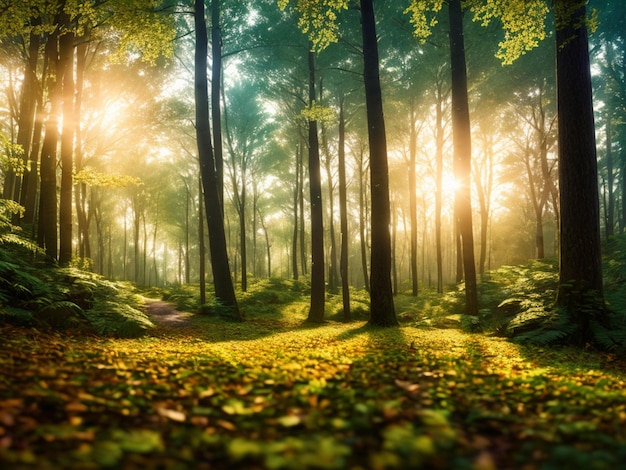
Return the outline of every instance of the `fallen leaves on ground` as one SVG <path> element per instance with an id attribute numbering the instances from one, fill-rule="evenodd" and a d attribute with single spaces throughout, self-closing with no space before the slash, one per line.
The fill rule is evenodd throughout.
<path id="1" fill-rule="evenodd" d="M 80 338 L 4 327 L 0 348 L 0 463 L 3 468 L 301 468 L 444 468 L 467 469 L 524 468 L 615 468 L 626 462 L 626 395 L 622 361 L 615 357 L 570 350 L 527 349 L 498 339 L 451 330 L 423 330 L 407 326 L 395 329 L 366 329 L 359 323 L 328 323 L 315 328 L 266 323 L 253 317 L 245 324 L 231 324 L 214 320 L 184 329 L 184 336 L 173 334 L 130 340 Z"/>

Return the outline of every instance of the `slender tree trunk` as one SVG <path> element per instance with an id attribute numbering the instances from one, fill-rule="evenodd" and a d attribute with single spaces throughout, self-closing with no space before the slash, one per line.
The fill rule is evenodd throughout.
<path id="1" fill-rule="evenodd" d="M 395 297 L 398 293 L 398 286 L 399 280 L 398 280 L 397 257 L 396 249 L 397 247 L 397 232 L 398 214 L 394 204 L 391 208 L 391 264 L 392 292 Z"/>
<path id="2" fill-rule="evenodd" d="M 621 143 L 620 163 L 621 183 L 621 219 L 620 230 L 622 233 L 626 232 L 626 138 L 625 141 Z"/>
<path id="3" fill-rule="evenodd" d="M 557 31 L 557 67 L 560 212 L 561 216 L 559 285 L 557 304 L 568 309 L 580 329 L 580 337 L 575 340 L 581 347 L 590 342 L 593 336 L 591 324 L 593 320 L 605 322 L 601 257 L 601 240 L 599 222 L 599 199 L 591 79 L 584 3 L 568 18 L 563 13 L 571 6 L 566 0 L 553 0 L 557 23 L 562 25 Z"/>
<path id="4" fill-rule="evenodd" d="M 409 198 L 410 222 L 410 265 L 412 289 L 412 295 L 417 297 L 418 293 L 417 238 L 417 198 L 416 175 L 417 142 L 416 123 L 417 118 L 414 99 L 411 102 L 410 124 L 409 147 L 410 158 L 408 168 Z"/>
<path id="5" fill-rule="evenodd" d="M 324 240 L 320 161 L 317 122 L 310 120 L 309 125 L 309 182 L 311 213 L 311 291 L 310 308 L 307 321 L 319 323 L 324 320 L 325 297 Z M 308 54 L 309 74 L 309 103 L 312 107 L 316 100 L 315 81 L 315 72 L 314 53 L 310 50 Z"/>
<path id="6" fill-rule="evenodd" d="M 443 148 L 444 144 L 443 121 L 443 82 L 438 75 L 436 90 L 436 127 L 435 131 L 436 147 L 436 182 L 435 205 L 435 226 L 436 248 L 437 272 L 437 293 L 443 293 L 443 268 L 441 223 L 442 213 L 443 163 Z"/>
<path id="7" fill-rule="evenodd" d="M 259 212 L 259 220 L 265 236 L 266 247 L 267 267 L 267 277 L 271 279 L 271 246 L 269 237 L 269 233 L 266 225 L 264 219 Z"/>
<path id="8" fill-rule="evenodd" d="M 200 162 L 200 171 L 203 185 L 211 255 L 211 260 L 216 298 L 230 310 L 229 314 L 236 320 L 243 320 L 236 298 L 229 265 L 222 208 L 213 150 L 211 146 L 211 136 L 209 122 L 207 70 L 207 51 L 208 41 L 203 0 L 195 0 L 195 13 L 194 17 L 196 29 L 195 71 L 196 132 Z"/>
<path id="9" fill-rule="evenodd" d="M 337 282 L 339 278 L 337 271 L 337 252 L 335 232 L 334 215 L 334 194 L 332 176 L 331 159 L 325 132 L 323 126 L 322 128 L 323 145 L 325 156 L 325 167 L 328 183 L 329 207 L 329 231 L 330 247 L 328 273 L 328 282 L 329 290 L 333 292 L 337 290 Z"/>
<path id="10" fill-rule="evenodd" d="M 258 277 L 257 264 L 258 266 L 257 239 L 258 214 L 259 212 L 258 203 L 260 195 L 258 189 L 257 181 L 255 178 L 253 181 L 253 196 L 252 219 L 252 238 L 253 262 L 252 271 L 254 278 Z"/>
<path id="11" fill-rule="evenodd" d="M 365 192 L 366 190 L 364 162 L 364 153 L 362 149 L 360 153 L 359 166 L 359 225 L 360 245 L 361 263 L 365 289 L 369 294 L 370 290 L 369 272 L 367 258 L 367 248 L 366 225 L 366 201 Z"/>
<path id="12" fill-rule="evenodd" d="M 213 135 L 213 147 L 217 184 L 217 188 L 220 204 L 223 214 L 224 208 L 224 171 L 221 116 L 220 98 L 221 94 L 222 64 L 222 54 L 221 15 L 221 0 L 211 0 L 211 50 L 212 56 L 211 71 L 212 75 L 211 84 L 211 103 Z"/>
<path id="13" fill-rule="evenodd" d="M 456 201 L 456 215 L 461 236 L 463 267 L 466 297 L 466 313 L 470 315 L 478 315 L 478 301 L 472 220 L 470 177 L 471 173 L 471 142 L 465 55 L 463 31 L 463 15 L 461 7 L 461 0 L 449 0 L 450 32 L 451 67 L 452 77 L 452 120 L 453 126 L 454 160 L 458 185 Z"/>
<path id="14" fill-rule="evenodd" d="M 86 203 L 87 193 L 87 186 L 83 183 L 75 184 L 74 193 L 74 202 L 76 210 L 78 230 L 77 236 L 78 240 L 78 254 L 81 259 L 90 258 L 91 256 L 89 232 Z M 80 117 L 82 106 L 82 97 L 84 85 L 84 73 L 86 68 L 87 56 L 87 45 L 86 38 L 82 38 L 76 49 L 76 94 L 74 116 Z M 80 119 L 77 119 L 75 126 L 75 169 L 76 173 L 80 172 L 83 168 L 82 134 L 80 123 Z"/>
<path id="15" fill-rule="evenodd" d="M 606 150 L 608 195 L 607 208 L 606 233 L 606 238 L 608 239 L 613 235 L 614 231 L 615 208 L 614 187 L 614 174 L 612 148 L 612 122 L 611 109 L 609 109 L 606 114 Z"/>
<path id="16" fill-rule="evenodd" d="M 40 151 L 42 147 L 42 141 L 43 119 L 40 112 L 36 112 L 33 133 L 33 138 L 29 158 L 29 169 L 26 173 L 23 181 L 21 195 L 21 204 L 25 207 L 24 216 L 22 222 L 25 226 L 30 225 L 34 227 L 37 215 L 38 191 L 40 175 L 40 170 L 39 166 L 40 158 Z M 41 109 L 43 104 L 42 87 L 38 87 L 37 93 L 37 110 Z"/>
<path id="17" fill-rule="evenodd" d="M 201 178 L 199 178 L 198 191 L 198 228 L 199 250 L 199 268 L 200 300 L 200 305 L 204 305 L 206 302 L 206 255 L 204 229 L 204 213 L 203 200 L 204 198 Z"/>
<path id="18" fill-rule="evenodd" d="M 190 221 L 191 199 L 191 190 L 189 186 L 185 180 L 186 191 L 185 210 L 185 278 L 185 283 L 188 284 L 191 282 L 191 271 L 190 248 Z"/>
<path id="19" fill-rule="evenodd" d="M 347 189 L 346 176 L 345 153 L 345 127 L 344 100 L 342 96 L 340 99 L 338 141 L 338 167 L 339 189 L 340 230 L 341 236 L 340 259 L 340 270 L 342 289 L 342 295 L 343 317 L 344 321 L 351 321 L 351 315 L 348 270 L 348 255 L 349 241 L 347 205 Z"/>
<path id="20" fill-rule="evenodd" d="M 140 227 L 139 197 L 136 193 L 132 198 L 133 220 L 133 241 L 134 245 L 133 250 L 134 257 L 133 276 L 133 281 L 138 284 L 140 283 L 140 247 L 139 243 Z"/>
<path id="21" fill-rule="evenodd" d="M 299 177 L 300 173 L 299 168 L 301 164 L 300 147 L 296 148 L 296 162 L 295 175 L 296 179 L 293 196 L 293 217 L 294 222 L 292 244 L 292 276 L 294 280 L 298 280 L 299 275 L 298 270 L 298 246 L 299 224 L 299 201 L 300 187 L 301 185 Z"/>
<path id="22" fill-rule="evenodd" d="M 60 56 L 59 65 L 63 72 L 63 123 L 61 141 L 61 185 L 60 189 L 59 226 L 60 241 L 59 248 L 59 264 L 68 266 L 72 257 L 72 230 L 73 226 L 72 217 L 73 171 L 74 142 L 76 117 L 74 113 L 75 109 L 74 97 L 75 93 L 74 72 L 74 33 L 66 32 L 59 38 Z M 69 17 L 64 13 L 64 23 L 69 24 Z"/>
<path id="23" fill-rule="evenodd" d="M 305 236 L 306 234 L 306 230 L 304 212 L 304 145 L 304 141 L 301 146 L 300 156 L 299 175 L 300 186 L 298 198 L 299 197 L 300 229 L 300 264 L 303 276 L 308 274 L 307 264 L 308 265 L 307 259 L 306 240 Z"/>
<path id="24" fill-rule="evenodd" d="M 245 179 L 246 179 L 245 168 L 242 173 L 242 183 L 240 201 L 239 217 L 240 231 L 241 268 L 241 279 L 242 285 L 241 287 L 243 292 L 247 292 L 247 252 L 246 229 L 246 209 L 247 199 Z"/>
<path id="25" fill-rule="evenodd" d="M 49 69 L 48 88 L 51 94 L 50 98 L 51 104 L 50 114 L 45 124 L 45 136 L 42 148 L 40 168 L 41 174 L 38 243 L 44 249 L 49 258 L 56 259 L 58 250 L 57 231 L 57 184 L 56 180 L 57 146 L 59 137 L 58 122 L 62 104 L 62 84 L 61 80 L 62 72 L 59 68 L 58 51 L 58 35 L 55 31 L 48 39 L 45 51 Z"/>
<path id="26" fill-rule="evenodd" d="M 371 264 L 370 295 L 370 319 L 368 324 L 374 326 L 392 326 L 398 324 L 395 312 L 391 279 L 390 201 L 386 138 L 379 73 L 379 60 L 373 0 L 360 0 L 364 63 L 364 78 L 370 154 L 371 210 Z"/>
<path id="27" fill-rule="evenodd" d="M 26 189 L 29 179 L 29 173 L 34 170 L 36 176 L 37 172 L 36 164 L 37 160 L 34 161 L 30 160 L 30 155 L 33 139 L 39 139 L 40 136 L 33 135 L 36 109 L 40 92 L 37 91 L 37 65 L 39 54 L 40 36 L 35 34 L 31 33 L 28 51 L 28 57 L 26 62 L 20 102 L 18 127 L 17 144 L 22 146 L 24 152 L 23 159 L 24 166 L 28 169 L 21 180 L 17 179 L 15 189 L 13 195 L 14 200 L 19 201 L 24 205 Z M 36 185 L 36 179 L 31 179 L 30 184 Z M 27 223 L 32 224 L 32 219 Z"/>

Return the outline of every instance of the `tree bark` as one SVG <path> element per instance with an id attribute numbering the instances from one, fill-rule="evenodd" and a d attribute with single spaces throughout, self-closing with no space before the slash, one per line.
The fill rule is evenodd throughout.
<path id="1" fill-rule="evenodd" d="M 204 213 L 203 200 L 204 198 L 201 178 L 199 178 L 198 183 L 198 228 L 199 250 L 199 268 L 200 300 L 200 304 L 202 307 L 206 302 L 206 255 L 204 229 Z"/>
<path id="2" fill-rule="evenodd" d="M 607 190 L 608 194 L 606 224 L 605 222 L 606 239 L 608 239 L 613 235 L 614 231 L 615 208 L 614 185 L 614 168 L 612 149 L 612 123 L 611 106 L 609 103 L 609 109 L 606 114 L 606 154 L 607 176 Z"/>
<path id="3" fill-rule="evenodd" d="M 418 296 L 418 274 L 417 251 L 417 198 L 416 175 L 417 141 L 416 123 L 417 119 L 414 100 L 411 101 L 409 144 L 409 159 L 408 172 L 409 194 L 410 226 L 410 265 L 412 289 L 412 296 Z"/>
<path id="4" fill-rule="evenodd" d="M 60 237 L 59 252 L 59 264 L 68 266 L 72 257 L 72 230 L 73 226 L 72 217 L 73 171 L 74 142 L 76 117 L 74 113 L 75 109 L 74 97 L 75 93 L 74 72 L 74 34 L 66 31 L 59 39 L 60 58 L 59 65 L 62 70 L 63 104 L 63 121 L 61 141 L 61 177 L 59 215 L 59 233 Z M 69 24 L 69 17 L 64 13 L 62 24 Z"/>
<path id="5" fill-rule="evenodd" d="M 213 137 L 213 149 L 214 153 L 217 188 L 220 204 L 223 214 L 224 206 L 224 173 L 221 110 L 221 104 L 220 100 L 221 92 L 222 70 L 222 47 L 221 24 L 220 20 L 221 0 L 211 0 L 211 15 L 212 19 L 211 28 L 211 51 L 212 55 L 211 72 L 212 76 L 211 83 L 211 102 Z"/>
<path id="6" fill-rule="evenodd" d="M 364 167 L 365 166 L 363 149 L 361 149 L 359 159 L 359 227 L 360 247 L 361 263 L 365 289 L 369 294 L 370 290 L 369 272 L 367 258 L 366 216 L 366 199 L 365 190 L 366 192 L 365 175 L 366 171 Z"/>
<path id="7" fill-rule="evenodd" d="M 89 259 L 91 255 L 89 232 L 89 221 L 87 217 L 86 199 L 87 197 L 87 186 L 83 183 L 79 183 L 74 189 L 74 197 L 76 210 L 78 230 L 77 236 L 79 258 L 84 259 Z M 82 41 L 77 45 L 76 54 L 77 58 L 76 63 L 76 95 L 74 115 L 80 117 L 81 113 L 84 76 L 87 60 L 87 45 L 86 38 L 82 38 Z M 82 136 L 80 124 L 80 119 L 75 123 L 75 152 L 74 163 L 76 173 L 80 172 L 83 168 Z"/>
<path id="8" fill-rule="evenodd" d="M 452 115 L 455 173 L 458 185 L 456 197 L 456 215 L 461 236 L 463 267 L 465 283 L 466 302 L 465 313 L 471 315 L 478 315 L 478 301 L 472 219 L 470 176 L 471 176 L 471 142 L 469 108 L 468 104 L 466 66 L 463 30 L 463 15 L 461 7 L 461 0 L 450 0 L 449 4 L 452 89 Z"/>
<path id="9" fill-rule="evenodd" d="M 571 6 L 566 0 L 553 0 L 557 24 L 557 73 L 560 213 L 560 263 L 557 305 L 567 308 L 580 328 L 580 337 L 576 340 L 582 347 L 592 338 L 591 320 L 605 321 L 601 259 L 601 239 L 599 223 L 599 201 L 592 93 L 587 33 L 585 21 L 586 11 L 584 3 L 568 18 L 562 13 Z"/>
<path id="10" fill-rule="evenodd" d="M 436 88 L 436 121 L 435 125 L 436 153 L 436 182 L 435 205 L 435 226 L 436 248 L 437 272 L 437 293 L 443 293 L 443 268 L 441 223 L 442 213 L 443 160 L 444 133 L 443 130 L 443 82 L 440 78 L 440 74 L 438 74 Z"/>
<path id="11" fill-rule="evenodd" d="M 297 146 L 296 151 L 295 184 L 293 196 L 293 214 L 294 222 L 292 242 L 292 276 L 294 280 L 298 280 L 299 276 L 298 267 L 298 254 L 299 218 L 299 198 L 301 182 L 300 181 L 300 173 L 299 169 L 302 161 L 301 152 L 301 147 Z"/>
<path id="12" fill-rule="evenodd" d="M 320 161 L 319 146 L 316 121 L 310 120 L 309 125 L 309 150 L 308 154 L 309 172 L 309 182 L 311 213 L 311 291 L 310 307 L 307 321 L 319 323 L 324 320 L 325 297 L 324 262 L 324 239 Z M 316 101 L 315 84 L 315 73 L 314 52 L 309 51 L 308 55 L 309 73 L 309 103 L 312 107 Z"/>
<path id="13" fill-rule="evenodd" d="M 62 83 L 60 79 L 62 74 L 58 64 L 58 32 L 49 35 L 46 45 L 45 52 L 49 71 L 47 81 L 47 85 L 50 92 L 51 109 L 45 127 L 45 135 L 42 147 L 40 168 L 41 176 L 40 189 L 38 242 L 40 247 L 44 248 L 49 258 L 56 260 L 58 248 L 57 231 L 57 184 L 56 180 L 57 146 L 59 137 L 58 124 L 62 103 Z"/>
<path id="14" fill-rule="evenodd" d="M 386 136 L 379 73 L 379 60 L 373 0 L 360 0 L 364 63 L 364 77 L 370 158 L 371 208 L 371 267 L 370 290 L 370 318 L 368 324 L 374 326 L 391 326 L 399 324 L 395 312 L 391 279 L 390 205 Z"/>
<path id="15" fill-rule="evenodd" d="M 24 153 L 23 158 L 24 164 L 27 169 L 20 183 L 18 180 L 14 193 L 14 200 L 19 201 L 24 207 L 26 192 L 29 184 L 36 185 L 37 177 L 37 157 L 34 161 L 30 159 L 33 140 L 41 137 L 33 134 L 38 100 L 40 93 L 37 89 L 37 64 L 39 56 L 39 46 L 41 41 L 39 35 L 31 33 L 28 51 L 28 58 L 25 65 L 24 78 L 20 103 L 17 142 L 23 149 Z M 29 219 L 28 221 L 24 220 L 23 223 L 32 224 L 33 220 Z"/>
<path id="16" fill-rule="evenodd" d="M 228 310 L 227 315 L 236 320 L 244 320 L 238 306 L 230 271 L 224 227 L 224 222 L 213 150 L 211 146 L 211 136 L 209 122 L 207 68 L 207 58 L 208 40 L 203 0 L 195 0 L 194 18 L 196 27 L 195 68 L 195 77 L 194 82 L 196 110 L 196 133 L 201 174 L 204 192 L 207 223 L 209 230 L 209 241 L 211 256 L 211 261 L 216 298 Z"/>
<path id="17" fill-rule="evenodd" d="M 348 239 L 349 235 L 348 230 L 347 199 L 346 167 L 345 162 L 345 127 L 344 100 L 342 96 L 340 100 L 338 142 L 338 167 L 339 189 L 340 232 L 341 234 L 340 259 L 340 270 L 342 290 L 342 295 L 343 317 L 344 321 L 351 321 L 351 316 L 349 286 L 348 271 Z"/>

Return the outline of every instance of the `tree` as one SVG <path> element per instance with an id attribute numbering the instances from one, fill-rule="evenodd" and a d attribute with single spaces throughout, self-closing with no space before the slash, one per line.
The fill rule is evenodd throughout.
<path id="1" fill-rule="evenodd" d="M 592 322 L 606 323 L 606 311 L 603 304 L 603 292 L 599 206 L 596 151 L 590 67 L 588 45 L 585 2 L 568 2 L 564 0 L 553 0 L 557 29 L 557 70 L 560 219 L 560 261 L 557 305 L 566 308 L 579 328 L 578 344 L 582 346 L 591 341 L 593 335 Z"/>
<path id="2" fill-rule="evenodd" d="M 470 176 L 471 178 L 471 141 L 464 40 L 463 35 L 463 15 L 461 7 L 461 0 L 450 0 L 449 5 L 450 37 L 451 69 L 452 122 L 454 149 L 454 165 L 458 188 L 455 197 L 455 209 L 462 245 L 462 253 L 464 272 L 466 303 L 465 312 L 470 315 L 478 315 L 478 301 L 472 217 Z"/>
<path id="3" fill-rule="evenodd" d="M 450 50 L 453 144 L 454 150 L 454 171 L 458 186 L 455 196 L 455 212 L 460 239 L 457 244 L 460 248 L 462 263 L 465 286 L 466 303 L 465 310 L 467 314 L 478 315 L 478 300 L 472 218 L 471 195 L 471 137 L 467 83 L 467 74 L 463 28 L 463 13 L 461 0 L 448 0 L 448 7 L 450 30 L 449 38 Z M 430 27 L 434 22 L 427 19 L 426 14 L 430 12 L 437 13 L 442 7 L 444 1 L 421 2 L 413 0 L 405 12 L 411 14 L 411 22 L 414 26 L 414 34 L 423 41 L 432 34 Z M 460 273 L 457 268 L 457 280 Z"/>
<path id="4" fill-rule="evenodd" d="M 389 184 L 386 139 L 382 97 L 380 84 L 378 48 L 373 0 L 360 0 L 363 46 L 364 76 L 370 155 L 371 213 L 371 264 L 370 287 L 370 318 L 368 324 L 374 326 L 391 326 L 399 324 L 395 312 L 391 279 L 391 253 Z"/>
<path id="5" fill-rule="evenodd" d="M 324 240 L 321 179 L 320 158 L 320 152 L 318 139 L 317 120 L 314 111 L 316 104 L 315 77 L 315 52 L 311 49 L 308 54 L 309 74 L 309 103 L 311 115 L 308 119 L 308 145 L 309 183 L 311 215 L 311 294 L 309 314 L 307 320 L 312 322 L 321 323 L 324 318 L 325 295 Z"/>
<path id="6" fill-rule="evenodd" d="M 340 232 L 341 236 L 340 245 L 340 271 L 342 287 L 342 295 L 343 317 L 345 321 L 351 321 L 350 299 L 348 273 L 348 239 L 349 235 L 348 230 L 347 199 L 346 167 L 345 162 L 345 118 L 344 105 L 345 101 L 342 95 L 339 100 L 339 132 L 338 155 L 339 200 L 340 208 Z"/>
<path id="7" fill-rule="evenodd" d="M 209 243 L 211 255 L 211 260 L 216 298 L 229 310 L 229 314 L 236 320 L 244 320 L 239 310 L 230 271 L 224 228 L 223 212 L 218 190 L 218 186 L 209 122 L 207 66 L 207 58 L 208 40 L 203 0 L 195 0 L 194 19 L 196 28 L 195 35 L 196 40 L 194 68 L 195 72 L 194 76 L 196 111 L 196 133 L 201 174 L 203 186 L 205 208 L 209 233 Z"/>

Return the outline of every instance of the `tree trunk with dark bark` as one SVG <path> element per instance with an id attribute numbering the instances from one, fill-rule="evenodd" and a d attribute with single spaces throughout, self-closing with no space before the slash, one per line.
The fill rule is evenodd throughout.
<path id="1" fill-rule="evenodd" d="M 73 170 L 74 143 L 76 118 L 74 114 L 75 108 L 74 98 L 75 94 L 74 71 L 74 34 L 66 31 L 59 39 L 60 58 L 59 65 L 62 70 L 63 102 L 63 122 L 61 140 L 61 177 L 59 215 L 59 233 L 60 237 L 59 252 L 59 264 L 68 266 L 72 257 L 72 230 L 73 226 L 72 217 Z M 62 24 L 69 24 L 69 17 L 63 14 L 64 20 Z"/>
<path id="2" fill-rule="evenodd" d="M 348 239 L 349 235 L 348 230 L 347 199 L 346 167 L 345 162 L 345 126 L 344 103 L 343 97 L 340 100 L 338 142 L 338 164 L 339 194 L 340 228 L 341 237 L 340 254 L 340 269 L 342 293 L 343 317 L 344 321 L 351 321 L 351 316 L 348 271 Z"/>
<path id="3" fill-rule="evenodd" d="M 49 115 L 45 125 L 45 135 L 42 147 L 40 167 L 41 174 L 39 208 L 39 218 L 37 239 L 40 247 L 44 248 L 48 257 L 56 260 L 58 248 L 57 231 L 57 183 L 56 179 L 57 147 L 59 136 L 58 123 L 62 105 L 62 84 L 60 78 L 62 73 L 58 65 L 58 35 L 56 32 L 48 37 L 45 50 L 48 72 L 47 85 L 50 92 L 51 107 Z"/>
<path id="4" fill-rule="evenodd" d="M 588 42 L 585 20 L 586 10 L 584 3 L 572 14 L 567 16 L 562 13 L 572 6 L 566 0 L 554 0 L 557 26 L 557 73 L 560 213 L 560 263 L 557 305 L 568 309 L 574 321 L 578 323 L 580 336 L 575 341 L 582 346 L 591 341 L 593 335 L 591 321 L 606 322 L 604 305 L 601 254 L 601 239 L 599 223 L 599 202 L 595 135 Z"/>
<path id="5" fill-rule="evenodd" d="M 461 7 L 461 0 L 450 0 L 449 4 L 452 89 L 452 116 L 454 151 L 454 163 L 458 186 L 455 206 L 462 247 L 463 272 L 465 281 L 466 302 L 465 311 L 467 315 L 478 315 L 478 301 L 472 219 L 470 176 L 471 176 L 471 145 L 470 122 L 467 89 L 467 83 L 465 53 L 463 31 L 463 15 Z"/>
<path id="6" fill-rule="evenodd" d="M 309 121 L 309 150 L 308 154 L 309 172 L 309 182 L 311 214 L 311 295 L 309 312 L 307 321 L 319 323 L 324 320 L 325 297 L 324 240 L 321 180 L 321 172 L 317 126 L 317 121 Z M 309 51 L 308 55 L 309 73 L 309 103 L 312 107 L 316 100 L 315 83 L 315 73 L 314 52 Z"/>
<path id="7" fill-rule="evenodd" d="M 194 17 L 196 29 L 195 72 L 196 135 L 205 202 L 205 208 L 209 233 L 209 243 L 211 255 L 211 261 L 216 298 L 227 311 L 223 312 L 230 318 L 241 321 L 243 318 L 238 306 L 230 271 L 224 227 L 223 213 L 219 191 L 209 123 L 207 68 L 207 56 L 208 40 L 203 0 L 195 0 Z"/>
<path id="8" fill-rule="evenodd" d="M 368 324 L 374 326 L 393 326 L 399 324 L 395 313 L 391 277 L 390 201 L 386 138 L 381 89 L 380 85 L 378 48 L 373 0 L 360 0 L 364 63 L 364 77 L 370 158 L 371 206 L 371 263 L 370 286 L 370 318 Z"/>

